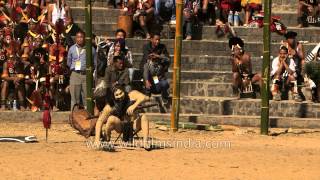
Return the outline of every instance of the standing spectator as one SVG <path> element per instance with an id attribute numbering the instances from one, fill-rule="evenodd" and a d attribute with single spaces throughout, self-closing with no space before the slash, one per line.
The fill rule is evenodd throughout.
<path id="1" fill-rule="evenodd" d="M 86 107 L 86 59 L 85 40 L 84 42 L 85 37 L 85 33 L 81 31 L 79 31 L 76 35 L 76 44 L 75 44 L 69 48 L 67 59 L 67 64 L 71 70 L 70 85 L 71 102 L 71 106 L 72 108 L 74 104 L 80 104 L 80 98 L 82 98 L 82 102 L 85 107 Z M 92 49 L 94 60 L 95 58 L 95 51 L 93 47 L 93 51 Z"/>
<path id="2" fill-rule="evenodd" d="M 152 35 L 151 42 L 145 45 L 143 51 L 144 51 L 143 56 L 144 59 L 141 61 L 145 62 L 144 66 L 143 67 L 143 74 L 146 90 L 146 92 L 150 97 L 151 93 L 161 93 L 164 104 L 167 104 L 169 99 L 169 95 L 168 91 L 169 87 L 169 84 L 166 77 L 166 74 L 170 65 L 170 58 L 166 48 L 164 44 L 160 44 L 160 35 L 158 34 L 154 34 L 156 35 Z"/>
<path id="3" fill-rule="evenodd" d="M 320 5 L 319 0 L 299 0 L 298 9 L 298 26 L 299 28 L 308 26 L 308 22 L 309 23 L 307 20 L 308 18 L 306 17 L 310 16 L 314 17 L 315 15 L 319 14 L 320 9 Z"/>

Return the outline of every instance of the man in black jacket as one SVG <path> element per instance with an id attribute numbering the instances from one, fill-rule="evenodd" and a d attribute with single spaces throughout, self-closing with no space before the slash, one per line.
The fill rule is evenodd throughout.
<path id="1" fill-rule="evenodd" d="M 165 58 L 170 59 L 169 54 L 165 45 L 160 43 L 160 35 L 158 34 L 152 34 L 151 37 L 150 42 L 146 43 L 143 48 L 143 55 L 142 60 L 140 64 L 140 69 L 143 70 L 144 64 L 148 61 L 150 53 L 151 54 L 155 54 L 159 55 L 161 59 Z"/>
<path id="2" fill-rule="evenodd" d="M 154 34 L 156 35 L 152 35 L 151 42 L 150 42 L 144 46 L 143 52 L 143 58 L 142 62 L 144 62 L 143 69 L 143 76 L 145 84 L 146 89 L 146 93 L 149 95 L 152 93 L 161 93 L 162 97 L 164 103 L 167 104 L 169 96 L 168 90 L 169 88 L 169 84 L 166 77 L 166 74 L 170 65 L 170 57 L 165 45 L 160 43 L 160 35 L 158 34 Z"/>

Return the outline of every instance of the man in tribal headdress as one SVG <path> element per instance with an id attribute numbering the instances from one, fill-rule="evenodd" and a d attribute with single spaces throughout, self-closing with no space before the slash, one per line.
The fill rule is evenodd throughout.
<path id="1" fill-rule="evenodd" d="M 22 51 L 23 49 L 23 54 L 28 55 L 32 52 L 31 51 L 35 48 L 36 39 L 39 38 L 43 38 L 43 35 L 40 33 L 39 33 L 38 21 L 32 18 L 30 18 L 28 22 L 28 29 L 29 29 L 23 42 L 21 46 Z"/>
<path id="2" fill-rule="evenodd" d="M 261 75 L 257 73 L 255 75 L 252 71 L 252 67 L 251 58 L 250 54 L 244 51 L 244 42 L 238 37 L 231 37 L 229 41 L 229 47 L 231 48 L 232 52 L 231 59 L 232 65 L 233 81 L 232 79 L 233 86 L 233 90 L 235 94 L 241 93 L 246 90 L 248 86 L 252 87 L 252 84 L 257 84 L 261 85 Z M 250 90 L 253 91 L 253 89 Z"/>
<path id="3" fill-rule="evenodd" d="M 4 110 L 5 108 L 7 97 L 8 97 L 9 89 L 14 89 L 15 96 L 17 96 L 18 102 L 18 106 L 19 104 L 21 110 L 25 109 L 25 104 L 24 100 L 25 96 L 24 91 L 24 65 L 20 60 L 15 54 L 16 53 L 10 53 L 7 60 L 3 65 L 3 69 L 1 89 L 1 110 Z"/>

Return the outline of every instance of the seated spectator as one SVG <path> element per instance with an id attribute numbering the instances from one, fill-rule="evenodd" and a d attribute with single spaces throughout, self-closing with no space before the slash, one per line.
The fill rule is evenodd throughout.
<path id="1" fill-rule="evenodd" d="M 280 89 L 285 89 L 285 90 L 289 89 L 292 91 L 293 95 L 293 99 L 296 101 L 301 102 L 302 100 L 298 93 L 297 80 L 296 81 L 297 76 L 296 71 L 296 65 L 293 59 L 288 57 L 288 50 L 285 46 L 281 46 L 280 48 L 278 57 L 275 58 L 272 62 L 271 72 L 272 82 L 271 92 L 273 96 L 273 100 L 279 101 L 283 98 L 281 98 L 281 93 Z M 282 88 L 281 85 L 285 85 Z"/>
<path id="2" fill-rule="evenodd" d="M 35 43 L 37 38 L 40 37 L 38 38 L 44 37 L 39 33 L 38 29 L 39 25 L 39 22 L 34 20 L 35 19 L 30 19 L 30 21 L 28 23 L 28 30 L 26 35 L 21 46 L 21 49 L 25 55 L 30 55 L 31 51 L 33 50 L 34 46 Z"/>
<path id="3" fill-rule="evenodd" d="M 72 20 L 70 8 L 66 3 L 65 0 L 55 0 L 54 3 L 49 5 L 48 12 L 48 24 L 53 28 L 54 28 L 56 23 L 58 19 L 62 19 L 63 20 L 65 25 L 67 25 L 71 23 L 71 18 Z"/>
<path id="4" fill-rule="evenodd" d="M 108 62 L 109 52 L 114 52 L 114 40 L 111 40 L 106 37 L 106 38 L 101 41 L 100 40 L 97 44 L 97 54 L 98 52 L 97 59 L 97 68 L 96 66 L 97 74 L 97 78 L 104 77 L 105 69 L 106 69 L 108 64 L 111 64 L 109 63 Z M 115 39 L 123 39 L 125 42 L 126 36 L 126 32 L 122 29 L 117 29 L 115 33 Z M 125 50 L 129 52 L 129 48 L 126 46 L 125 45 Z M 111 63 L 113 58 L 110 58 L 111 61 Z M 112 54 L 114 53 L 110 53 L 110 57 Z"/>
<path id="5" fill-rule="evenodd" d="M 153 1 L 154 0 L 137 0 L 136 3 L 136 8 L 134 16 L 133 15 L 134 20 L 138 22 L 141 28 L 147 39 L 150 39 L 150 34 L 147 26 L 150 21 L 153 17 L 154 12 Z"/>
<path id="6" fill-rule="evenodd" d="M 243 24 L 245 27 L 248 26 L 250 20 L 252 19 L 253 13 L 257 11 L 257 12 L 261 11 L 262 7 L 261 0 L 241 0 L 241 5 L 245 10 L 245 17 L 244 24 Z"/>
<path id="7" fill-rule="evenodd" d="M 238 37 L 233 37 L 229 39 L 229 46 L 232 52 L 231 56 L 232 70 L 232 79 L 233 91 L 235 95 L 239 95 L 241 98 L 241 94 L 251 92 L 249 93 L 254 93 L 254 89 L 252 85 L 255 84 L 259 84 L 260 87 L 261 85 L 261 75 L 257 73 L 253 73 L 251 55 L 247 52 L 244 49 L 244 44 L 243 40 Z"/>
<path id="8" fill-rule="evenodd" d="M 128 68 L 125 67 L 124 63 L 124 59 L 120 56 L 114 56 L 113 58 L 113 62 L 111 66 L 107 67 L 105 74 L 104 80 L 106 84 L 106 88 L 107 92 L 106 94 L 107 98 L 107 103 L 111 103 L 113 101 L 109 98 L 111 98 L 112 93 L 112 87 L 113 87 L 117 84 L 122 86 L 124 87 L 126 92 L 130 92 L 131 90 L 129 76 L 129 72 Z"/>
<path id="9" fill-rule="evenodd" d="M 240 23 L 239 12 L 241 12 L 241 0 L 223 0 L 220 2 L 221 12 L 221 20 L 224 22 L 228 22 L 230 25 L 239 26 Z"/>
<path id="10" fill-rule="evenodd" d="M 143 56 L 139 67 L 142 71 L 144 68 L 145 63 L 147 63 L 148 59 L 150 54 L 155 53 L 156 53 L 161 56 L 159 57 L 170 59 L 170 58 L 169 54 L 165 45 L 160 43 L 160 34 L 157 33 L 153 34 L 152 35 L 150 41 L 145 44 L 143 48 Z"/>
<path id="11" fill-rule="evenodd" d="M 305 60 L 304 69 L 303 67 L 304 72 L 307 77 L 305 80 L 306 84 L 310 87 L 312 95 L 312 101 L 318 103 L 320 102 L 320 43 L 318 43 L 316 47 L 308 54 Z"/>
<path id="12" fill-rule="evenodd" d="M 160 44 L 160 35 L 157 34 L 152 36 L 151 41 L 144 46 L 143 60 L 141 61 L 145 62 L 144 66 L 143 67 L 143 76 L 145 84 L 146 92 L 149 96 L 153 93 L 158 94 L 156 93 L 161 93 L 162 99 L 165 105 L 166 104 L 167 104 L 169 99 L 169 95 L 168 91 L 169 87 L 169 84 L 166 77 L 166 74 L 170 65 L 170 58 L 166 48 L 164 44 Z"/>
<path id="13" fill-rule="evenodd" d="M 133 66 L 133 62 L 132 55 L 131 51 L 128 50 L 128 48 L 126 48 L 125 41 L 124 39 L 116 39 L 116 41 L 114 43 L 113 48 L 111 48 L 108 54 L 107 63 L 108 66 L 112 65 L 113 61 L 113 57 L 116 56 L 120 56 L 124 58 L 125 66 L 125 67 L 130 68 L 134 67 Z"/>
<path id="14" fill-rule="evenodd" d="M 186 28 L 186 40 L 191 40 L 193 36 L 194 23 L 195 23 L 197 15 L 198 15 L 198 10 L 200 6 L 200 2 L 196 0 L 185 0 L 185 4 L 183 13 L 184 17 L 184 24 Z"/>
<path id="15" fill-rule="evenodd" d="M 106 69 L 108 65 L 108 60 L 109 52 L 114 52 L 115 47 L 114 45 L 114 41 L 107 38 L 106 38 L 101 41 L 97 43 L 98 50 L 97 51 L 97 59 L 96 76 L 95 85 L 96 83 L 96 88 L 95 92 L 98 92 L 98 89 L 103 85 L 104 81 L 103 82 L 105 75 Z M 101 96 L 100 93 L 95 93 L 96 108 L 96 112 L 97 110 L 101 111 L 105 104 L 105 96 L 103 92 Z M 126 32 L 122 29 L 117 29 L 115 33 L 115 38 L 117 39 L 121 39 L 125 40 L 126 36 Z M 126 51 L 129 51 L 129 48 L 125 46 Z M 109 60 L 113 61 L 113 54 L 111 59 L 111 56 Z M 109 53 L 112 54 L 114 53 Z"/>
<path id="16" fill-rule="evenodd" d="M 8 97 L 9 89 L 13 90 L 16 92 L 14 98 L 14 99 L 19 101 L 17 103 L 21 110 L 25 110 L 25 104 L 24 83 L 24 63 L 22 63 L 20 59 L 14 54 L 10 54 L 8 57 L 7 61 L 3 64 L 3 70 L 1 88 L 1 110 L 5 110 L 6 109 L 6 102 Z"/>
<path id="17" fill-rule="evenodd" d="M 317 0 L 299 0 L 298 9 L 298 26 L 299 28 L 308 26 L 309 23 L 314 23 L 312 22 L 308 22 L 308 16 L 310 16 L 314 18 L 317 15 L 319 15 L 320 7 L 320 2 Z"/>
<path id="18" fill-rule="evenodd" d="M 117 56 L 121 56 L 124 60 L 124 66 L 129 69 L 130 82 L 132 80 L 133 70 L 133 60 L 131 51 L 127 48 L 125 44 L 125 40 L 123 39 L 117 39 L 114 43 L 114 45 L 112 49 L 111 48 L 108 54 L 108 58 L 107 62 L 108 66 L 112 65 L 113 61 L 113 57 Z"/>
<path id="19" fill-rule="evenodd" d="M 161 23 L 159 22 L 163 21 L 163 15 L 168 15 L 169 13 L 170 19 L 170 24 L 174 25 L 175 23 L 176 25 L 176 17 L 175 4 L 175 0 L 155 0 L 154 3 L 154 14 L 156 22 L 157 23 Z"/>
<path id="20" fill-rule="evenodd" d="M 214 0 L 203 0 L 202 3 L 202 13 L 204 22 L 208 22 L 206 21 L 209 20 L 209 24 L 218 24 L 220 25 L 225 23 L 229 21 L 230 25 L 238 24 L 239 16 L 239 12 L 241 12 L 241 0 L 220 0 L 222 1 Z M 235 24 L 234 20 L 235 21 L 237 22 Z"/>

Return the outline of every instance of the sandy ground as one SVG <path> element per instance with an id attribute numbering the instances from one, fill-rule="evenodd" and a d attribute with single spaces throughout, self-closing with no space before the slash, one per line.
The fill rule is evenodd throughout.
<path id="1" fill-rule="evenodd" d="M 6 123 L 0 122 L 0 136 L 12 135 L 34 135 L 38 137 L 39 143 L 0 143 L 1 154 L 0 161 L 0 179 L 103 179 L 320 179 L 320 133 L 316 132 L 300 134 L 289 133 L 276 136 L 261 136 L 258 129 L 250 128 L 235 128 L 231 130 L 221 132 L 186 130 L 174 134 L 167 131 L 160 131 L 153 126 L 151 130 L 152 137 L 171 143 L 171 147 L 153 150 L 148 152 L 143 149 L 115 149 L 115 152 L 99 151 L 88 148 L 84 138 L 76 134 L 68 124 L 53 124 L 50 131 L 48 144 L 45 140 L 45 133 L 41 123 Z M 186 144 L 173 144 L 173 139 Z M 282 132 L 281 128 L 272 131 Z M 294 130 L 294 132 L 301 132 L 301 130 Z"/>

